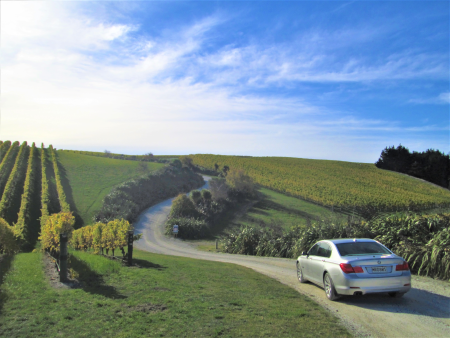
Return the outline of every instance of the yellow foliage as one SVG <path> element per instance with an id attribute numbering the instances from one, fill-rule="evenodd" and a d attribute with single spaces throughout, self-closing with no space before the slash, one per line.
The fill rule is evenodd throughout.
<path id="1" fill-rule="evenodd" d="M 114 250 L 119 247 L 123 247 L 127 245 L 127 232 L 132 229 L 132 225 L 127 221 L 123 219 L 116 219 L 105 224 L 101 223 L 97 223 L 93 225 L 84 227 L 74 231 L 72 236 L 71 245 L 76 249 L 93 249 L 98 253 L 104 248 L 110 250 Z"/>
<path id="2" fill-rule="evenodd" d="M 93 230 L 92 234 L 93 238 L 92 242 L 94 248 L 97 253 L 100 253 L 102 248 L 104 248 L 105 244 L 105 243 L 102 239 L 102 235 L 105 227 L 106 225 L 100 222 L 97 223 L 93 225 Z"/>
<path id="3" fill-rule="evenodd" d="M 51 215 L 47 219 L 45 224 L 41 230 L 41 235 L 39 239 L 42 245 L 42 249 L 52 251 L 59 251 L 59 244 L 60 234 L 66 233 L 70 239 L 74 230 L 75 218 L 71 212 L 62 212 L 60 213 Z"/>
<path id="4" fill-rule="evenodd" d="M 14 232 L 14 228 L 7 223 L 3 218 L 0 218 L 0 253 L 12 254 L 18 252 L 19 250 L 19 246 L 15 237 Z"/>

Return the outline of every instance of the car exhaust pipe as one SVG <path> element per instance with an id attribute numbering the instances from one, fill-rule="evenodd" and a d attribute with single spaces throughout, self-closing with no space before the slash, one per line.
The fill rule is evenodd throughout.
<path id="1" fill-rule="evenodd" d="M 353 295 L 357 296 L 361 296 L 364 294 L 360 291 L 358 291 L 353 293 L 355 294 Z"/>

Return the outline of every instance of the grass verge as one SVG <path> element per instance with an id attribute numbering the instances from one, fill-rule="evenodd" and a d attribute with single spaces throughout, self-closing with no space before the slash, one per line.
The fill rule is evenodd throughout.
<path id="1" fill-rule="evenodd" d="M 16 255 L 11 268 L 6 274 L 0 299 L 2 311 L 0 319 L 0 336 L 15 337 L 46 337 L 61 336 L 82 337 L 86 336 L 145 337 L 285 337 L 350 336 L 346 329 L 339 325 L 337 320 L 313 301 L 281 283 L 246 268 L 230 264 L 151 254 L 136 250 L 135 256 L 138 267 L 129 268 L 120 266 L 117 272 L 104 271 L 101 263 L 109 264 L 109 259 L 82 253 L 74 256 L 101 278 L 83 289 L 51 289 L 42 271 L 42 258 L 40 253 L 24 253 Z"/>

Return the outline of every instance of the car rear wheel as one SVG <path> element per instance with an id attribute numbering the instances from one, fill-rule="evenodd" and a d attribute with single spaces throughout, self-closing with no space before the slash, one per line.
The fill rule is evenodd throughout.
<path id="1" fill-rule="evenodd" d="M 297 274 L 298 280 L 300 283 L 304 283 L 308 281 L 304 278 L 302 271 L 301 266 L 297 261 Z"/>
<path id="2" fill-rule="evenodd" d="M 327 298 L 332 301 L 336 300 L 340 297 L 339 296 L 336 292 L 331 276 L 327 273 L 326 273 L 324 277 L 324 288 Z"/>
<path id="3" fill-rule="evenodd" d="M 388 295 L 393 298 L 397 298 L 404 297 L 402 296 L 406 293 L 396 292 L 389 292 Z"/>

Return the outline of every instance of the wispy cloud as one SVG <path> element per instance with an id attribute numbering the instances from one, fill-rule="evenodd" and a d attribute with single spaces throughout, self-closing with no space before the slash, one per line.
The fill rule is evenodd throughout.
<path id="1" fill-rule="evenodd" d="M 427 98 L 420 98 L 410 99 L 409 101 L 410 103 L 419 104 L 436 104 L 440 105 L 445 104 L 449 104 L 450 102 L 450 93 L 448 92 L 443 92 L 445 93 L 440 93 L 437 97 Z"/>

